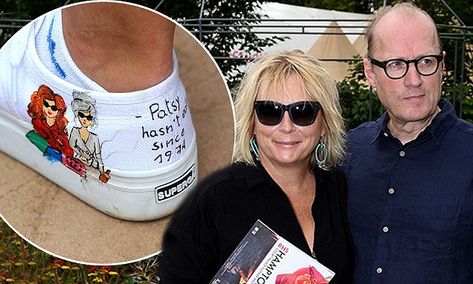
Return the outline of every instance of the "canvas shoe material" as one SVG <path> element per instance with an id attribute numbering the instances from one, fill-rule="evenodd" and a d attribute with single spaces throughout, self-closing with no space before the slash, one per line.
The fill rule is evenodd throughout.
<path id="1" fill-rule="evenodd" d="M 35 23 L 37 31 L 36 30 L 35 41 L 36 52 L 44 66 L 52 73 L 70 83 L 88 90 L 93 90 L 102 92 L 106 92 L 106 90 L 88 77 L 79 69 L 72 59 L 65 42 L 62 26 L 62 12 L 60 8 L 43 15 L 44 19 L 38 19 L 42 22 Z"/>
<path id="2" fill-rule="evenodd" d="M 127 220 L 151 220 L 171 214 L 197 182 L 197 155 L 196 136 L 184 87 L 178 75 L 178 66 L 175 54 L 172 75 L 157 85 L 141 91 L 119 94 L 85 88 L 54 74 L 43 64 L 38 55 L 35 43 L 35 39 L 44 20 L 35 20 L 20 30 L 5 44 L 0 53 L 0 130 L 3 134 L 0 140 L 0 150 L 25 164 L 92 206 L 110 215 Z"/>

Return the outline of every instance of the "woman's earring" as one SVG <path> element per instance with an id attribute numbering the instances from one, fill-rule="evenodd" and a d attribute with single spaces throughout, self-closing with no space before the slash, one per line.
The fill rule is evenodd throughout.
<path id="1" fill-rule="evenodd" d="M 318 144 L 317 144 L 315 149 L 314 152 L 314 156 L 319 167 L 320 168 L 324 167 L 328 156 L 328 152 L 327 147 L 323 140 L 321 138 Z"/>
<path id="2" fill-rule="evenodd" d="M 252 151 L 255 156 L 256 160 L 258 161 L 260 160 L 259 153 L 258 144 L 257 146 L 256 141 L 254 135 L 253 137 L 251 137 L 249 141 L 251 153 Z"/>

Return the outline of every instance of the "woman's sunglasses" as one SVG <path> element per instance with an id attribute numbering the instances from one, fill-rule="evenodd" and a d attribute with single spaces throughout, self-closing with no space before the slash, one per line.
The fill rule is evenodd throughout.
<path id="1" fill-rule="evenodd" d="M 49 108 L 53 111 L 58 111 L 58 109 L 56 105 L 50 105 L 45 99 L 43 102 L 44 107 Z"/>
<path id="2" fill-rule="evenodd" d="M 285 105 L 278 102 L 270 101 L 255 101 L 254 106 L 258 119 L 261 123 L 265 125 L 272 126 L 276 125 L 280 123 L 284 115 L 285 111 L 288 111 L 290 118 L 294 124 L 301 126 L 307 126 L 312 124 L 315 120 L 320 109 L 321 109 L 321 105 L 317 102 L 311 101 L 304 101 L 296 102 L 291 104 Z"/>
<path id="3" fill-rule="evenodd" d="M 85 118 L 90 121 L 94 118 L 93 117 L 92 115 L 86 115 L 83 113 L 79 111 L 78 114 L 79 117 L 81 118 Z"/>

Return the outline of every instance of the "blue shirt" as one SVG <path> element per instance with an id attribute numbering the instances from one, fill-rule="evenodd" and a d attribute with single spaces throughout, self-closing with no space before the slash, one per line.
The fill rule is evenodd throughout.
<path id="1" fill-rule="evenodd" d="M 348 189 L 348 217 L 355 248 L 355 264 L 354 283 L 473 283 L 473 125 L 457 118 L 450 103 L 443 99 L 438 103 L 441 110 L 426 129 L 413 141 L 402 145 L 400 141 L 392 136 L 386 125 L 389 117 L 386 113 L 376 121 L 365 123 L 348 134 L 348 158 L 344 170 L 347 177 Z"/>

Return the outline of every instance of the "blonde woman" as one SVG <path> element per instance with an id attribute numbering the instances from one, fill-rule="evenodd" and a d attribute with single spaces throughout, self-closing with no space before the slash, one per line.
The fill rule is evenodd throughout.
<path id="1" fill-rule="evenodd" d="M 208 283 L 258 218 L 279 234 L 335 272 L 336 276 L 330 283 L 350 283 L 352 271 L 352 247 L 346 219 L 346 204 L 345 177 L 334 167 L 343 159 L 345 136 L 343 120 L 341 116 L 337 89 L 334 81 L 320 65 L 316 59 L 299 51 L 269 54 L 252 64 L 244 77 L 236 97 L 237 138 L 234 163 L 226 169 L 216 173 L 200 184 L 194 193 L 174 216 L 164 237 L 163 258 L 159 273 L 163 283 Z"/>
<path id="2" fill-rule="evenodd" d="M 74 91 L 73 94 L 72 108 L 75 117 L 81 125 L 72 128 L 69 140 L 70 145 L 74 152 L 74 157 L 82 161 L 86 165 L 97 169 L 101 172 L 105 172 L 105 171 L 101 155 L 101 146 L 97 135 L 89 130 L 90 128 L 97 124 L 96 119 L 97 114 L 95 106 L 95 100 L 88 95 L 87 93 L 83 92 Z"/>

